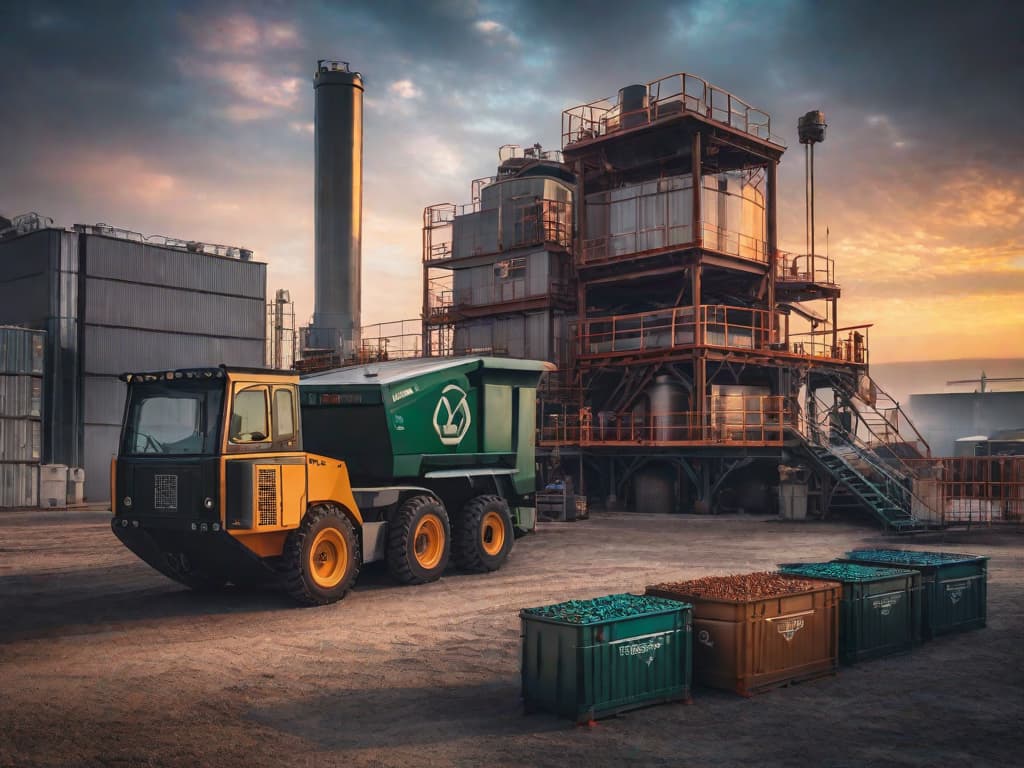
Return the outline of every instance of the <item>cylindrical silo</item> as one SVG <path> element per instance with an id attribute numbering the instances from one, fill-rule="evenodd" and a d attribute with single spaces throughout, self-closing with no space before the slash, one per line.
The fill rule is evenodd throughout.
<path id="1" fill-rule="evenodd" d="M 313 327 L 310 333 L 309 347 L 337 350 L 345 357 L 358 350 L 361 316 L 361 249 L 363 85 L 360 73 L 350 71 L 348 63 L 320 60 L 314 78 L 315 106 L 315 297 Z"/>
<path id="2" fill-rule="evenodd" d="M 688 436 L 686 429 L 686 415 L 689 399 L 687 392 L 670 374 L 658 374 L 646 392 L 650 404 L 651 420 L 651 439 L 664 442 L 685 440 Z"/>

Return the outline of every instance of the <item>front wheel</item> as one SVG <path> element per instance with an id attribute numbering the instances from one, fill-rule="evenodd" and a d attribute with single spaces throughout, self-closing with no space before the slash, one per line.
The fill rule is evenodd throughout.
<path id="1" fill-rule="evenodd" d="M 500 496 L 482 495 L 471 499 L 463 508 L 457 525 L 456 556 L 459 567 L 472 572 L 496 571 L 505 562 L 513 546 L 514 532 L 508 505 Z"/>
<path id="2" fill-rule="evenodd" d="M 308 512 L 301 526 L 290 534 L 285 547 L 283 560 L 286 591 L 296 600 L 307 605 L 323 605 L 341 600 L 354 584 L 359 573 L 361 561 L 359 542 L 352 523 L 342 512 L 326 507 L 315 507 Z"/>
<path id="3" fill-rule="evenodd" d="M 419 584 L 437 580 L 443 573 L 448 564 L 450 545 L 450 526 L 447 513 L 442 503 L 434 497 L 423 495 L 410 498 L 403 503 L 390 526 L 387 559 L 388 570 L 395 579 L 404 584 Z"/>

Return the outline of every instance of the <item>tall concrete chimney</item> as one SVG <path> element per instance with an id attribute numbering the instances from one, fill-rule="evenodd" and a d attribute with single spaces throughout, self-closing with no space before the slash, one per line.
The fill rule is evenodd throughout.
<path id="1" fill-rule="evenodd" d="M 363 85 L 360 73 L 351 71 L 347 62 L 319 60 L 313 82 L 315 95 L 315 296 L 313 323 L 309 338 L 310 348 L 338 351 L 344 359 L 358 351 L 361 317 L 362 136 L 363 108 Z"/>

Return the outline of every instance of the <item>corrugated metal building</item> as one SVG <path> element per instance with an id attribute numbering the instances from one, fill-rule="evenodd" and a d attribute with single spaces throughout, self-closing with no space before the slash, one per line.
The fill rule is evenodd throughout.
<path id="1" fill-rule="evenodd" d="M 109 460 L 114 452 L 124 403 L 124 386 L 116 377 L 125 371 L 225 364 L 245 366 L 263 366 L 265 338 L 266 264 L 249 260 L 250 252 L 216 247 L 216 256 L 201 244 L 169 241 L 159 245 L 134 234 L 105 227 L 77 226 L 71 231 L 41 225 L 34 231 L 17 231 L 0 240 L 0 323 L 17 324 L 48 331 L 43 395 L 41 461 L 85 468 L 87 501 L 108 500 Z"/>
<path id="2" fill-rule="evenodd" d="M 37 505 L 41 446 L 40 419 L 42 403 L 42 387 L 43 363 L 46 333 L 25 328 L 0 326 L 0 508 L 31 507 Z"/>

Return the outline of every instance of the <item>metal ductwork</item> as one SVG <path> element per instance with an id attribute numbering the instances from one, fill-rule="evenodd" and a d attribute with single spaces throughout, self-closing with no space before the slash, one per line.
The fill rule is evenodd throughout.
<path id="1" fill-rule="evenodd" d="M 314 314 L 308 342 L 309 348 L 339 352 L 343 358 L 353 355 L 358 349 L 361 318 L 362 135 L 363 111 L 363 82 L 360 74 L 351 71 L 347 62 L 320 60 L 314 77 L 315 107 L 315 283 Z"/>

